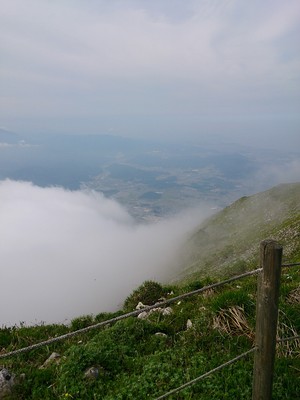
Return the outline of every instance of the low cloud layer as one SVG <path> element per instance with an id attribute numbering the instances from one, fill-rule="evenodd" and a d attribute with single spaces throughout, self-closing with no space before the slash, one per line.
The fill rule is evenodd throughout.
<path id="1" fill-rule="evenodd" d="M 187 233 L 195 227 L 208 213 L 207 209 L 195 210 L 172 219 L 149 225 L 137 225 L 125 209 L 116 202 L 105 198 L 99 193 L 94 192 L 70 191 L 60 188 L 40 188 L 29 182 L 0 181 L 0 238 L 1 284 L 0 300 L 1 304 L 0 325 L 18 324 L 22 321 L 28 324 L 47 322 L 62 322 L 83 314 L 114 310 L 121 306 L 124 299 L 135 287 L 147 279 L 163 280 L 175 273 L 177 252 Z"/>

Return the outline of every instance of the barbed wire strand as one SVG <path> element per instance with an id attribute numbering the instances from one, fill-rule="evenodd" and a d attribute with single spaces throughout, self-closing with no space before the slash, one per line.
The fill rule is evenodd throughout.
<path id="1" fill-rule="evenodd" d="M 208 290 L 213 289 L 231 282 L 260 273 L 262 270 L 262 268 L 258 268 L 258 269 L 241 274 L 220 282 L 215 283 L 193 291 L 189 292 L 183 294 L 166 300 L 147 307 L 124 314 L 95 324 L 84 328 L 55 337 L 49 339 L 38 343 L 33 344 L 29 346 L 6 353 L 0 354 L 0 359 L 6 358 L 30 351 L 59 341 L 67 339 L 80 334 L 85 333 L 91 330 L 100 328 L 106 325 L 114 323 L 127 318 L 137 316 L 143 312 L 147 311 L 170 304 L 194 295 L 202 293 Z"/>
<path id="2" fill-rule="evenodd" d="M 193 380 L 186 383 L 174 389 L 155 399 L 156 400 L 161 400 L 186 388 L 196 383 L 200 380 L 203 379 L 209 375 L 216 372 L 225 367 L 235 362 L 253 352 L 258 349 L 257 348 L 256 346 L 248 351 L 223 364 L 217 367 L 198 377 Z M 300 339 L 300 335 L 296 336 L 281 339 L 277 340 L 277 343 L 295 340 Z"/>
<path id="3" fill-rule="evenodd" d="M 281 267 L 286 268 L 284 267 L 289 267 L 300 266 L 300 262 L 295 262 L 297 263 L 282 264 Z"/>
<path id="4" fill-rule="evenodd" d="M 289 341 L 300 339 L 300 335 L 296 336 L 290 337 L 279 339 L 275 342 L 279 343 Z"/>
<path id="5" fill-rule="evenodd" d="M 234 358 L 215 368 L 192 380 L 174 389 L 155 399 L 156 400 L 161 400 L 186 388 L 196 383 L 200 380 L 230 365 L 253 352 L 258 348 L 255 347 L 251 349 Z"/>

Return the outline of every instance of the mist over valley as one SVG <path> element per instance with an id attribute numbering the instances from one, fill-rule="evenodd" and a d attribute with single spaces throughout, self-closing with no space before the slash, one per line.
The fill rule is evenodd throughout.
<path id="1" fill-rule="evenodd" d="M 61 321 L 82 313 L 93 313 L 117 308 L 132 289 L 146 279 L 170 281 L 181 267 L 181 249 L 203 220 L 243 197 L 266 190 L 278 184 L 300 182 L 299 60 L 300 9 L 298 0 L 251 1 L 157 0 L 73 1 L 12 0 L 1 2 L 0 24 L 1 36 L 0 159 L 0 242 L 1 281 L 5 282 L 0 294 L 1 303 L 8 304 L 0 315 L 0 324 L 35 323 L 41 321 Z M 11 286 L 19 296 L 10 297 Z"/>
<path id="2" fill-rule="evenodd" d="M 66 322 L 79 315 L 119 309 L 129 292 L 146 280 L 170 281 L 176 277 L 182 267 L 183 247 L 202 221 L 238 198 L 289 180 L 299 180 L 299 153 L 262 149 L 234 144 L 227 145 L 216 140 L 206 140 L 203 144 L 150 141 L 106 135 L 22 136 L 1 130 L 0 135 L 0 219 L 0 254 L 3 266 L 2 277 L 7 284 L 1 290 L 0 300 L 5 303 L 10 297 L 12 283 L 19 296 L 9 301 L 9 307 L 2 311 L 0 325 L 10 325 L 22 323 L 31 324 L 45 322 Z"/>
<path id="3" fill-rule="evenodd" d="M 129 0 L 99 1 L 0 0 L 1 67 L 0 130 L 0 399 L 22 400 L 91 399 L 97 400 L 178 398 L 188 400 L 249 399 L 257 394 L 275 400 L 299 398 L 300 322 L 300 90 L 300 0 L 245 1 L 231 0 Z M 273 258 L 277 269 L 283 251 L 281 281 L 271 284 L 263 265 L 266 258 Z M 276 255 L 269 253 L 276 246 Z"/>

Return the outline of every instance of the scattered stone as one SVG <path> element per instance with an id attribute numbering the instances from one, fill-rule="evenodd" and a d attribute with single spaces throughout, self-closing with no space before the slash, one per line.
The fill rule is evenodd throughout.
<path id="1" fill-rule="evenodd" d="M 192 321 L 189 319 L 188 319 L 186 325 L 186 327 L 187 329 L 191 329 L 193 325 Z"/>
<path id="2" fill-rule="evenodd" d="M 145 305 L 141 302 L 140 301 L 136 307 L 136 310 L 139 310 L 147 307 L 147 305 Z"/>
<path id="3" fill-rule="evenodd" d="M 50 356 L 43 364 L 40 368 L 41 369 L 43 369 L 50 365 L 54 363 L 58 365 L 60 363 L 61 357 L 59 353 L 53 352 Z"/>
<path id="4" fill-rule="evenodd" d="M 161 332 L 157 332 L 156 334 L 155 332 L 155 336 L 163 337 L 167 337 L 167 334 Z"/>
<path id="5" fill-rule="evenodd" d="M 143 312 L 141 312 L 137 317 L 137 318 L 142 319 L 147 319 L 148 315 L 149 314 L 145 311 Z"/>
<path id="6" fill-rule="evenodd" d="M 162 297 L 158 299 L 158 303 L 157 304 L 159 304 L 161 302 L 163 302 L 167 300 L 165 297 Z"/>
<path id="7" fill-rule="evenodd" d="M 148 311 L 144 311 L 140 313 L 137 317 L 137 318 L 142 319 L 147 319 L 151 314 L 156 313 L 160 313 L 164 316 L 167 316 L 172 314 L 173 312 L 172 308 L 170 307 L 163 308 L 159 307 L 155 308 L 154 308 Z"/>
<path id="8" fill-rule="evenodd" d="M 165 316 L 170 315 L 174 312 L 173 311 L 171 307 L 167 307 L 163 309 L 162 308 L 160 312 Z"/>
<path id="9" fill-rule="evenodd" d="M 0 371 L 0 400 L 9 398 L 10 394 L 11 396 L 12 389 L 15 383 L 15 375 L 9 372 L 6 368 L 2 368 Z"/>
<path id="10" fill-rule="evenodd" d="M 96 380 L 99 376 L 99 369 L 95 367 L 91 367 L 85 372 L 84 377 L 87 379 L 92 380 Z"/>

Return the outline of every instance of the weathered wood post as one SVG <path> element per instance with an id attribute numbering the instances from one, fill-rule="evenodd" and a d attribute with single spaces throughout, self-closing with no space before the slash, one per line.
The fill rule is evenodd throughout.
<path id="1" fill-rule="evenodd" d="M 282 247 L 276 242 L 272 240 L 261 241 L 260 250 L 260 266 L 263 270 L 258 277 L 258 287 L 256 313 L 256 336 L 255 340 L 257 348 L 254 359 L 253 383 L 252 400 L 271 400 L 272 396 L 272 387 L 274 366 L 276 346 L 276 339 L 278 315 L 279 289 L 280 283 L 282 252 Z"/>

